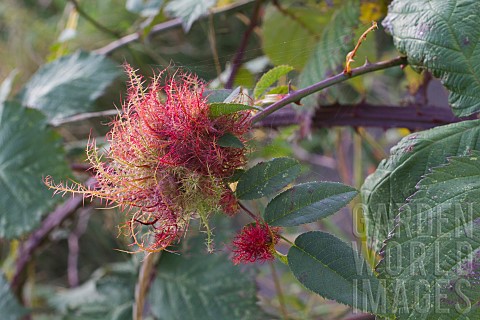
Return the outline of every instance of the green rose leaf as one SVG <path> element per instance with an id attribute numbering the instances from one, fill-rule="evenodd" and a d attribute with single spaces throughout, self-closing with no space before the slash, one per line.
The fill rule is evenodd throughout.
<path id="1" fill-rule="evenodd" d="M 257 83 L 254 89 L 254 96 L 256 100 L 263 95 L 267 89 L 277 81 L 278 81 L 280 77 L 287 74 L 295 68 L 287 65 L 281 65 L 276 67 L 275 67 L 264 74 Z"/>
<path id="2" fill-rule="evenodd" d="M 357 190 L 349 186 L 340 183 L 332 182 L 311 182 L 293 186 L 293 187 L 283 192 L 270 201 L 265 210 L 265 221 L 272 226 L 283 226 L 281 227 L 295 226 L 316 221 L 335 213 L 346 205 L 358 194 Z"/>
<path id="3" fill-rule="evenodd" d="M 245 172 L 241 177 L 238 182 L 236 190 L 236 195 L 239 199 L 248 200 L 260 198 L 273 193 L 284 187 L 294 180 L 299 175 L 301 168 L 300 164 L 296 160 L 289 158 L 278 158 L 265 162 L 259 163 Z"/>
<path id="4" fill-rule="evenodd" d="M 288 263 L 294 275 L 305 287 L 322 296 L 353 307 L 358 309 L 377 314 L 385 314 L 388 309 L 385 290 L 380 282 L 372 273 L 362 256 L 341 240 L 330 234 L 319 231 L 312 231 L 300 235 L 288 252 Z"/>
<path id="5" fill-rule="evenodd" d="M 395 46 L 402 53 L 407 55 L 409 63 L 418 70 L 427 69 L 436 77 L 438 77 L 450 92 L 449 101 L 456 116 L 467 116 L 480 110 L 480 69 L 476 66 L 480 65 L 480 52 L 477 48 L 477 44 L 480 40 L 480 2 L 476 0 L 448 1 L 441 0 L 394 0 L 389 7 L 388 15 L 382 24 L 393 36 Z"/>
<path id="6" fill-rule="evenodd" d="M 215 118 L 220 116 L 223 115 L 231 114 L 239 111 L 255 109 L 254 107 L 247 105 L 235 103 L 230 103 L 216 102 L 210 104 L 209 113 L 211 118 Z"/>
<path id="7" fill-rule="evenodd" d="M 244 144 L 234 135 L 230 133 L 227 133 L 218 139 L 217 144 L 222 147 L 240 148 L 244 148 Z"/>

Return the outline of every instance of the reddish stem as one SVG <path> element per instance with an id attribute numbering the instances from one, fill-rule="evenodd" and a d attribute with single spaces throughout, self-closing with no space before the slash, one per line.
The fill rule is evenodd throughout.
<path id="1" fill-rule="evenodd" d="M 292 92 L 282 99 L 270 105 L 260 112 L 255 115 L 252 119 L 252 124 L 262 120 L 267 116 L 291 103 L 297 103 L 303 98 L 326 88 L 345 81 L 354 77 L 373 72 L 397 66 L 409 64 L 406 57 L 398 57 L 390 60 L 373 63 L 367 63 L 360 67 L 351 70 L 351 73 L 347 74 L 341 73 L 301 89 Z"/>
<path id="2" fill-rule="evenodd" d="M 24 272 L 34 253 L 47 237 L 49 233 L 57 227 L 67 218 L 75 212 L 84 202 L 83 197 L 78 196 L 76 197 L 72 197 L 61 205 L 48 216 L 43 221 L 40 227 L 32 233 L 19 249 L 18 258 L 16 262 L 16 267 L 14 275 L 12 279 L 11 287 L 18 296 L 21 296 L 21 290 L 24 280 Z M 94 178 L 89 178 L 85 184 L 89 188 L 93 188 L 97 182 Z"/>
<path id="3" fill-rule="evenodd" d="M 475 115 L 464 118 L 458 118 L 452 112 L 451 108 L 430 106 L 424 106 L 417 104 L 406 106 L 386 106 L 388 105 L 377 106 L 362 102 L 355 105 L 338 105 L 340 104 L 318 107 L 312 117 L 312 127 L 317 128 L 341 126 L 362 127 L 377 127 L 385 129 L 392 128 L 408 128 L 414 130 L 423 130 L 446 124 L 458 122 L 471 119 L 476 119 Z M 299 117 L 297 113 L 293 108 L 287 107 L 272 114 L 256 123 L 255 127 L 264 127 L 275 128 L 298 124 L 299 122 Z"/>
<path id="4" fill-rule="evenodd" d="M 239 201 L 238 202 L 239 206 L 253 219 L 256 221 L 258 220 L 258 217 L 254 214 Z"/>

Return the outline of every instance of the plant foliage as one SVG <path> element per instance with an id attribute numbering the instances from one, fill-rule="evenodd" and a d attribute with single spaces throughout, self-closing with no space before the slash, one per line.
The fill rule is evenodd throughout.
<path id="1" fill-rule="evenodd" d="M 478 222 L 480 218 L 480 211 L 477 206 L 479 197 L 480 152 L 474 151 L 468 155 L 450 158 L 447 165 L 436 167 L 420 181 L 415 192 L 398 212 L 397 223 L 382 249 L 383 258 L 377 269 L 380 279 L 386 280 L 389 299 L 393 302 L 392 309 L 400 320 L 423 317 L 428 319 L 436 317 L 443 310 L 443 319 L 457 319 L 462 317 L 477 318 L 480 314 L 478 303 L 480 299 L 480 292 L 475 287 L 478 279 L 480 262 L 480 230 Z"/>
<path id="2" fill-rule="evenodd" d="M 38 111 L 23 107 L 15 102 L 4 102 L 0 107 L 0 138 L 2 145 L 0 152 L 0 187 L 2 191 L 0 195 L 0 238 L 16 238 L 21 236 L 37 227 L 43 216 L 59 200 L 58 196 L 54 198 L 50 192 L 44 188 L 42 181 L 43 177 L 48 174 L 61 176 L 65 178 L 70 172 L 64 157 L 64 153 L 59 135 L 48 127 L 45 117 Z"/>
<path id="3" fill-rule="evenodd" d="M 392 35 L 396 46 L 400 52 L 407 55 L 410 64 L 420 70 L 425 69 L 431 71 L 434 76 L 440 78 L 445 87 L 450 91 L 449 102 L 455 114 L 459 116 L 467 116 L 480 110 L 479 98 L 480 86 L 480 72 L 476 66 L 480 58 L 480 54 L 476 48 L 480 36 L 480 32 L 477 27 L 480 22 L 480 18 L 477 14 L 480 10 L 480 2 L 473 0 L 465 1 L 421 0 L 403 1 L 395 0 L 390 6 L 388 15 L 383 23 L 385 27 Z"/>
<path id="4" fill-rule="evenodd" d="M 10 1 L 0 4 L 0 53 L 2 57 L 0 102 L 0 318 L 47 319 L 333 319 L 364 317 L 383 319 L 480 319 L 480 119 L 480 53 L 479 49 L 480 1 L 468 0 L 235 1 L 231 0 L 107 0 L 103 1 Z M 54 192 L 84 197 L 62 204 Z M 115 87 L 123 66 L 129 81 Z M 103 214 L 91 214 L 96 206 L 105 209 Z"/>

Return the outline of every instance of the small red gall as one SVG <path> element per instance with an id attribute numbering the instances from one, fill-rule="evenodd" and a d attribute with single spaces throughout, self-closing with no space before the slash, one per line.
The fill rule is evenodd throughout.
<path id="1" fill-rule="evenodd" d="M 244 264 L 256 262 L 256 261 L 261 262 L 270 261 L 274 259 L 275 248 L 274 247 L 278 242 L 280 237 L 279 234 L 280 228 L 267 226 L 268 224 L 257 221 L 256 222 L 245 226 L 239 234 L 235 238 L 233 241 L 233 256 L 232 260 L 235 265 L 242 263 Z"/>

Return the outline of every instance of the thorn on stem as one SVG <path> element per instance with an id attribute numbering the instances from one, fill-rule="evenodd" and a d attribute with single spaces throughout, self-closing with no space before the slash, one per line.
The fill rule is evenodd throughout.
<path id="1" fill-rule="evenodd" d="M 367 34 L 376 29 L 378 29 L 378 24 L 374 21 L 372 21 L 372 25 L 362 34 L 358 40 L 356 45 L 353 50 L 349 52 L 346 56 L 346 62 L 345 67 L 343 71 L 343 73 L 347 75 L 351 75 L 351 63 L 354 62 L 354 58 L 361 44 L 365 39 L 366 41 Z"/>

